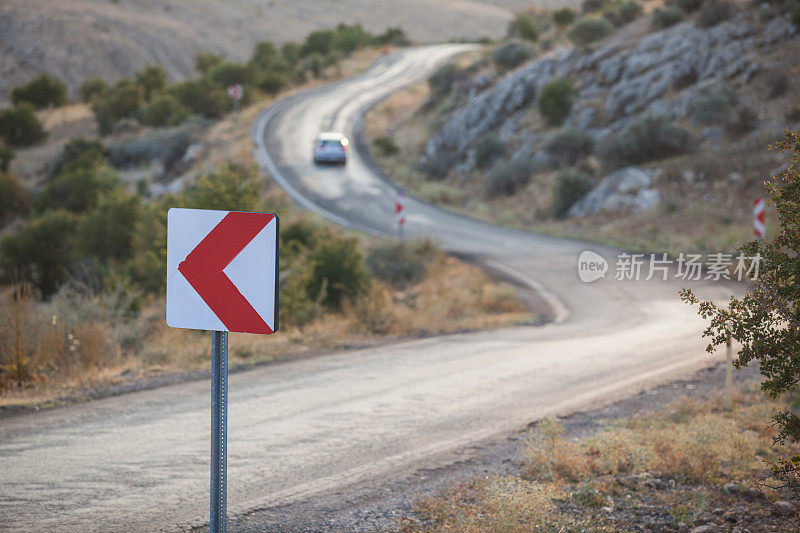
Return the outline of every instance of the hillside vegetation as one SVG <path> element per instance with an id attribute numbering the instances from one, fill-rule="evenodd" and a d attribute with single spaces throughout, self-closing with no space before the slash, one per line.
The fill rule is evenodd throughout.
<path id="1" fill-rule="evenodd" d="M 389 175 L 421 196 L 473 216 L 530 229 L 612 243 L 629 248 L 678 253 L 728 251 L 752 234 L 751 200 L 762 195 L 761 182 L 786 165 L 786 158 L 766 149 L 782 137 L 784 128 L 800 125 L 800 90 L 792 81 L 800 70 L 799 16 L 792 2 L 752 3 L 707 0 L 700 2 L 597 2 L 583 2 L 584 12 L 531 10 L 520 14 L 510 27 L 508 39 L 487 49 L 483 55 L 466 56 L 438 70 L 424 86 L 413 87 L 375 107 L 366 122 L 374 153 Z M 767 231 L 775 227 L 770 212 Z"/>
<path id="2" fill-rule="evenodd" d="M 413 41 L 430 42 L 449 38 L 474 40 L 482 37 L 499 38 L 512 13 L 528 3 L 521 0 L 460 1 L 408 0 L 401 2 L 376 2 L 365 0 L 344 0 L 335 2 L 260 0 L 57 0 L 4 0 L 0 6 L 0 103 L 7 96 L 7 91 L 41 73 L 48 73 L 66 81 L 73 98 L 84 79 L 99 77 L 114 82 L 152 64 L 162 65 L 172 81 L 192 76 L 193 58 L 198 52 L 213 52 L 235 61 L 244 60 L 256 42 L 267 40 L 280 44 L 301 38 L 310 32 L 326 28 L 341 21 L 348 24 L 361 23 L 369 32 L 380 33 L 392 25 L 407 28 Z M 556 0 L 542 0 L 543 6 Z"/>

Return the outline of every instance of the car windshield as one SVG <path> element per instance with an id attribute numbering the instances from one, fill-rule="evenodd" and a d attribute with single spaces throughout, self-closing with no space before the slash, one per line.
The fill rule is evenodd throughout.
<path id="1" fill-rule="evenodd" d="M 322 140 L 320 141 L 319 142 L 319 146 L 323 147 L 327 147 L 340 146 L 342 145 L 341 141 L 337 140 Z"/>

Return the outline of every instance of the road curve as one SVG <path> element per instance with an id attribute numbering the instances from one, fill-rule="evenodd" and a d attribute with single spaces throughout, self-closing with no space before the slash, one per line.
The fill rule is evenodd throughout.
<path id="1" fill-rule="evenodd" d="M 453 215 L 412 199 L 407 204 L 409 237 L 430 236 L 447 250 L 476 255 L 524 283 L 541 288 L 555 310 L 556 320 L 549 325 L 437 337 L 270 366 L 230 376 L 228 508 L 230 515 L 295 501 L 360 480 L 379 479 L 420 466 L 432 466 L 451 450 L 500 432 L 515 429 L 534 419 L 592 405 L 628 394 L 644 385 L 708 364 L 699 335 L 704 324 L 675 296 L 680 284 L 661 281 L 622 282 L 613 280 L 615 251 L 574 241 L 501 228 Z M 178 530 L 208 522 L 210 423 L 210 386 L 205 380 L 0 420 L 0 530 L 61 531 L 133 531 Z M 316 168 L 309 162 L 311 138 L 321 129 L 354 130 L 361 110 L 397 88 L 424 76 L 442 60 L 463 49 L 460 44 L 408 49 L 379 60 L 371 69 L 353 79 L 295 95 L 267 111 L 253 127 L 259 160 L 299 203 L 349 227 L 381 235 L 392 233 L 393 188 L 373 172 L 356 149 L 346 168 Z M 576 265 L 579 252 L 591 248 L 612 261 L 607 278 L 588 284 L 578 281 Z M 698 281 L 695 287 L 702 296 L 721 298 L 731 289 Z"/>

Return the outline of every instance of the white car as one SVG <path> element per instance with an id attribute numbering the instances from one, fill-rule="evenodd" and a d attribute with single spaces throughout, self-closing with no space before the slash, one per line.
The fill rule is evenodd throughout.
<path id="1" fill-rule="evenodd" d="M 313 151 L 313 159 L 314 163 L 332 163 L 345 165 L 347 158 L 347 153 L 349 149 L 349 140 L 343 134 L 334 132 L 324 132 L 318 134 L 314 142 Z"/>

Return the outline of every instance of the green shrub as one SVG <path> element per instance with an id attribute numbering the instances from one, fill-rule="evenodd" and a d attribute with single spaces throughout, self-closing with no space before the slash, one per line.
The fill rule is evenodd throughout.
<path id="1" fill-rule="evenodd" d="M 224 61 L 224 57 L 216 53 L 206 52 L 202 52 L 195 55 L 194 62 L 195 70 L 202 75 L 204 75 L 215 65 Z"/>
<path id="2" fill-rule="evenodd" d="M 585 196 L 593 187 L 591 180 L 583 173 L 575 169 L 565 169 L 560 171 L 556 177 L 553 192 L 553 216 L 558 219 L 566 218 L 569 210 L 574 204 Z"/>
<path id="3" fill-rule="evenodd" d="M 80 137 L 67 142 L 61 152 L 51 163 L 48 174 L 51 179 L 57 175 L 68 172 L 85 169 L 96 168 L 103 165 L 107 162 L 109 153 L 102 141 Z"/>
<path id="4" fill-rule="evenodd" d="M 525 62 L 534 56 L 534 51 L 532 47 L 520 41 L 511 41 L 494 50 L 492 57 L 493 62 L 503 69 L 513 69 Z"/>
<path id="5" fill-rule="evenodd" d="M 399 243 L 388 243 L 377 246 L 368 252 L 366 260 L 366 265 L 375 277 L 387 282 L 396 288 L 402 288 L 422 280 L 430 263 L 434 257 L 435 249 L 429 240 L 411 244 L 404 241 Z"/>
<path id="6" fill-rule="evenodd" d="M 258 211 L 261 204 L 260 195 L 261 181 L 256 170 L 245 166 L 233 163 L 228 163 L 221 166 L 213 173 L 205 174 L 187 194 L 187 203 L 189 207 L 200 209 L 230 210 L 237 211 Z"/>
<path id="7" fill-rule="evenodd" d="M 693 146 L 694 140 L 688 131 L 673 123 L 668 117 L 659 115 L 648 115 L 631 124 L 625 131 L 618 135 L 611 137 L 602 144 L 599 149 L 599 156 L 609 170 L 665 158 L 691 151 Z"/>
<path id="8" fill-rule="evenodd" d="M 133 225 L 132 250 L 133 256 L 124 266 L 123 271 L 136 287 L 147 293 L 164 293 L 166 282 L 164 274 L 166 265 L 167 210 L 179 203 L 174 198 L 162 197 L 155 201 L 149 201 L 141 206 L 139 216 Z"/>
<path id="9" fill-rule="evenodd" d="M 28 212 L 30 205 L 30 196 L 28 192 L 11 173 L 4 171 L 0 171 L 0 227 L 14 217 L 19 215 L 23 215 Z"/>
<path id="10" fill-rule="evenodd" d="M 101 195 L 114 189 L 117 185 L 118 179 L 115 173 L 106 167 L 75 167 L 57 175 L 45 185 L 42 191 L 34 200 L 34 206 L 37 212 L 44 212 L 48 210 L 60 209 L 76 213 L 83 213 L 93 208 L 97 203 Z"/>
<path id="11" fill-rule="evenodd" d="M 237 84 L 248 85 L 254 83 L 256 79 L 255 71 L 250 65 L 242 63 L 235 63 L 224 61 L 216 64 L 210 68 L 205 77 L 213 83 L 225 89 L 231 85 Z"/>
<path id="12" fill-rule="evenodd" d="M 8 145 L 14 147 L 21 147 L 28 146 L 42 142 L 47 136 L 47 134 L 36 116 L 34 107 L 30 104 L 24 103 L 14 107 L 0 110 L 0 138 Z"/>
<path id="13" fill-rule="evenodd" d="M 140 213 L 141 199 L 137 196 L 124 193 L 120 189 L 102 197 L 94 208 L 88 212 L 87 216 L 79 221 L 76 231 L 80 250 L 85 254 L 92 256 L 101 261 L 105 261 L 111 259 L 119 261 L 126 260 L 132 256 L 132 249 L 135 226 Z"/>
<path id="14" fill-rule="evenodd" d="M 498 165 L 489 173 L 486 189 L 487 194 L 491 197 L 506 196 L 512 195 L 527 185 L 529 181 L 534 168 L 533 164 L 530 160 L 523 158 L 516 158 Z"/>
<path id="15" fill-rule="evenodd" d="M 161 161 L 166 169 L 183 157 L 189 145 L 194 142 L 194 134 L 192 125 L 188 124 L 183 126 L 149 131 L 139 137 L 131 139 L 127 138 L 109 145 L 109 160 L 114 167 L 121 168 L 130 168 L 149 164 L 155 161 Z"/>
<path id="16" fill-rule="evenodd" d="M 113 87 L 109 89 L 95 99 L 92 106 L 101 134 L 107 134 L 111 132 L 116 122 L 123 118 L 130 117 L 135 117 L 144 101 L 144 90 L 141 86 L 130 80 L 122 80 Z"/>
<path id="17" fill-rule="evenodd" d="M 534 42 L 538 40 L 540 32 L 537 22 L 532 15 L 524 14 L 517 14 L 513 20 L 509 24 L 507 34 L 509 38 L 518 38 Z"/>
<path id="18" fill-rule="evenodd" d="M 583 13 L 589 13 L 601 10 L 609 3 L 609 0 L 583 0 L 582 5 L 582 9 Z"/>
<path id="19" fill-rule="evenodd" d="M 457 157 L 451 152 L 446 149 L 440 149 L 433 155 L 427 155 L 417 164 L 417 169 L 426 175 L 429 179 L 442 180 L 448 176 L 457 162 Z"/>
<path id="20" fill-rule="evenodd" d="M 213 119 L 220 118 L 231 109 L 231 104 L 225 88 L 220 87 L 206 80 L 202 79 L 185 81 L 172 85 L 170 92 L 190 113 Z"/>
<path id="21" fill-rule="evenodd" d="M 692 12 L 700 8 L 705 0 L 677 0 L 676 4 L 679 8 L 688 13 Z"/>
<path id="22" fill-rule="evenodd" d="M 23 85 L 13 89 L 11 95 L 12 102 L 16 105 L 27 103 L 38 109 L 54 106 L 60 106 L 66 104 L 66 87 L 63 82 L 46 74 L 42 74 Z"/>
<path id="23" fill-rule="evenodd" d="M 685 15 L 683 11 L 676 6 L 669 6 L 662 9 L 658 8 L 654 10 L 651 24 L 654 29 L 664 29 L 674 25 L 682 21 Z"/>
<path id="24" fill-rule="evenodd" d="M 144 94 L 144 99 L 148 101 L 158 94 L 164 91 L 167 87 L 167 75 L 164 69 L 158 65 L 151 65 L 135 73 L 134 77 L 135 83 L 142 87 Z"/>
<path id="25" fill-rule="evenodd" d="M 637 19 L 642 13 L 643 9 L 641 4 L 633 0 L 629 0 L 616 9 L 607 11 L 603 14 L 610 22 L 616 26 L 622 26 Z"/>
<path id="26" fill-rule="evenodd" d="M 594 147 L 594 141 L 591 135 L 585 133 L 579 129 L 571 128 L 566 128 L 553 135 L 545 142 L 544 147 L 545 152 L 559 160 L 560 165 L 565 166 L 571 166 L 591 154 Z"/>
<path id="27" fill-rule="evenodd" d="M 336 51 L 348 55 L 357 49 L 375 45 L 376 42 L 374 37 L 363 29 L 360 24 L 347 25 L 345 24 L 339 24 L 334 31 L 330 43 L 330 51 Z"/>
<path id="28" fill-rule="evenodd" d="M 698 23 L 701 27 L 706 28 L 714 26 L 729 19 L 733 16 L 735 9 L 734 5 L 729 0 L 705 0 L 699 13 Z"/>
<path id="29" fill-rule="evenodd" d="M 161 127 L 174 126 L 179 124 L 188 118 L 189 113 L 178 101 L 172 94 L 164 93 L 156 96 L 148 103 L 141 108 L 140 118 L 142 123 L 148 126 L 160 128 Z"/>
<path id="30" fill-rule="evenodd" d="M 384 157 L 396 155 L 399 151 L 398 147 L 391 137 L 386 136 L 382 136 L 373 140 L 373 145 L 379 152 Z"/>
<path id="31" fill-rule="evenodd" d="M 703 124 L 724 124 L 728 122 L 731 117 L 733 109 L 736 105 L 737 101 L 736 93 L 729 87 L 721 87 L 707 86 L 700 89 L 694 93 L 689 101 L 688 109 L 691 116 L 697 121 Z"/>
<path id="32" fill-rule="evenodd" d="M 486 134 L 477 141 L 475 149 L 475 163 L 478 168 L 486 168 L 505 152 L 505 146 L 495 134 Z"/>
<path id="33" fill-rule="evenodd" d="M 553 79 L 545 84 L 542 88 L 538 97 L 537 107 L 541 115 L 545 120 L 549 126 L 560 126 L 568 116 L 572 108 L 574 96 L 576 92 L 569 80 L 565 79 Z"/>
<path id="34" fill-rule="evenodd" d="M 65 211 L 57 210 L 47 212 L 38 217 L 30 219 L 21 227 L 17 233 L 3 238 L 0 242 L 0 272 L 5 282 L 20 281 L 28 282 L 35 286 L 45 298 L 51 295 L 67 280 L 75 257 L 75 228 L 77 224 L 77 217 L 73 214 Z"/>
<path id="35" fill-rule="evenodd" d="M 406 46 L 410 45 L 411 42 L 402 28 L 398 27 L 389 27 L 381 34 L 376 37 L 377 43 L 381 45 Z"/>
<path id="36" fill-rule="evenodd" d="M 454 84 L 466 78 L 465 72 L 453 63 L 447 63 L 436 70 L 428 79 L 428 85 L 431 90 L 430 100 L 437 101 L 449 94 Z"/>
<path id="37" fill-rule="evenodd" d="M 79 91 L 80 93 L 81 100 L 86 103 L 91 103 L 96 98 L 102 95 L 108 88 L 108 84 L 101 78 L 93 78 L 85 80 L 82 84 Z"/>
<path id="38" fill-rule="evenodd" d="M 357 247 L 357 241 L 353 239 L 341 239 L 329 234 L 319 244 L 309 255 L 309 262 L 310 268 L 305 283 L 306 293 L 310 301 L 320 301 L 322 305 L 330 309 L 339 310 L 345 298 L 352 300 L 366 293 L 369 287 L 369 276 L 364 264 L 363 258 Z"/>
<path id="39" fill-rule="evenodd" d="M 318 229 L 307 219 L 301 219 L 285 226 L 282 224 L 281 229 L 280 240 L 282 253 L 284 252 L 294 255 L 301 250 L 309 250 L 316 246 Z"/>
<path id="40" fill-rule="evenodd" d="M 567 36 L 575 45 L 584 46 L 608 36 L 613 32 L 613 27 L 606 19 L 597 17 L 584 17 L 574 23 L 567 32 Z"/>
<path id="41" fill-rule="evenodd" d="M 577 17 L 576 12 L 568 8 L 564 8 L 556 10 L 552 14 L 553 22 L 558 26 L 563 27 L 568 26 L 574 22 Z"/>
<path id="42" fill-rule="evenodd" d="M 329 30 L 319 30 L 309 33 L 301 46 L 300 52 L 302 57 L 306 57 L 312 54 L 326 55 L 331 49 L 331 44 L 333 37 L 333 31 L 328 29 Z"/>

